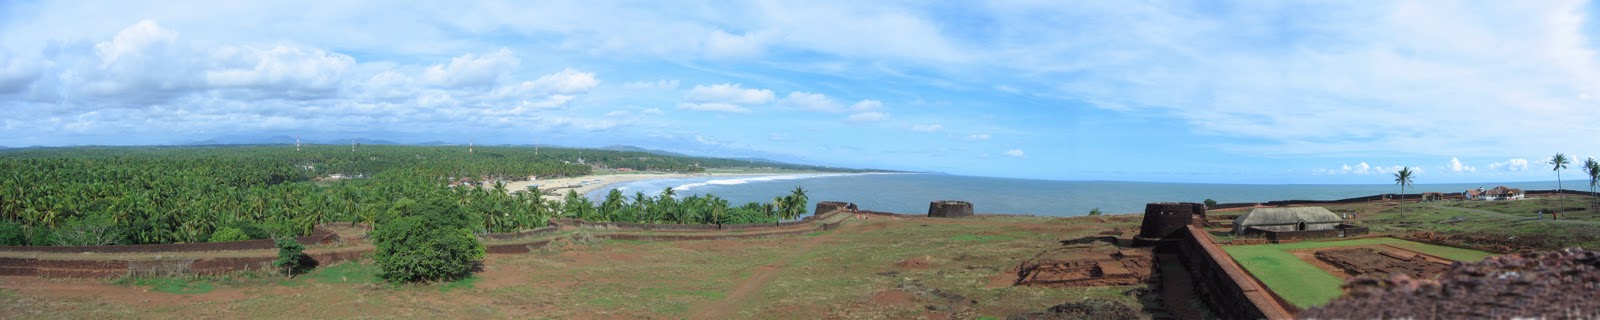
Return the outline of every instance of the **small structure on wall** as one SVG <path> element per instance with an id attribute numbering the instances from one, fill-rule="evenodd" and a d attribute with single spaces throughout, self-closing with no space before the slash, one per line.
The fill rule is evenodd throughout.
<path id="1" fill-rule="evenodd" d="M 1426 202 L 1430 202 L 1441 201 L 1444 199 L 1444 194 L 1439 192 L 1423 192 L 1422 195 L 1422 201 Z"/>
<path id="2" fill-rule="evenodd" d="M 974 215 L 973 207 L 971 203 L 965 201 L 945 200 L 939 201 L 931 201 L 927 217 L 937 217 L 952 218 L 969 217 Z"/>
<path id="3" fill-rule="evenodd" d="M 850 213 L 854 213 L 858 210 L 856 205 L 848 202 L 832 201 L 822 201 L 817 203 L 813 215 L 819 215 L 834 211 L 838 211 Z"/>
<path id="4" fill-rule="evenodd" d="M 1322 207 L 1284 207 L 1282 208 L 1257 208 L 1235 219 L 1233 233 L 1241 235 L 1250 233 L 1255 230 L 1281 232 L 1300 231 L 1335 230 L 1343 221 L 1338 215 Z"/>

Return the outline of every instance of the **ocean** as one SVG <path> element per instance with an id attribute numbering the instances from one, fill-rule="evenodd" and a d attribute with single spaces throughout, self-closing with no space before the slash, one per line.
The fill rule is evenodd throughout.
<path id="1" fill-rule="evenodd" d="M 769 202 L 773 197 L 786 195 L 797 186 L 807 190 L 812 209 L 818 201 L 840 201 L 856 203 L 861 209 L 912 214 L 926 213 L 930 200 L 960 200 L 972 202 L 976 212 L 994 214 L 1022 214 L 1048 216 L 1081 216 L 1096 208 L 1107 214 L 1142 212 L 1145 204 L 1151 202 L 1201 202 L 1208 198 L 1224 203 L 1282 200 L 1333 200 L 1387 193 L 1398 193 L 1400 188 L 1393 184 L 1348 185 L 1284 184 L 1280 185 L 1172 183 L 1100 181 L 1055 181 L 965 176 L 940 174 L 792 174 L 786 175 L 743 177 L 705 177 L 637 181 L 618 184 L 586 195 L 598 202 L 613 187 L 631 196 L 637 190 L 653 196 L 667 187 L 673 187 L 680 196 L 714 194 L 737 205 L 752 201 Z M 1557 181 L 1528 182 L 1419 184 L 1406 190 L 1407 194 L 1426 192 L 1457 192 L 1478 187 L 1491 188 L 1502 185 L 1527 190 L 1556 189 Z M 1570 190 L 1587 190 L 1587 181 L 1564 181 L 1563 186 Z"/>

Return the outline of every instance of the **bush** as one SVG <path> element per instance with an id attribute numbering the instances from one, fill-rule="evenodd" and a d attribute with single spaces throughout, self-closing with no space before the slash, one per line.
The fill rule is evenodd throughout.
<path id="1" fill-rule="evenodd" d="M 306 257 L 303 252 L 304 246 L 292 238 L 283 237 L 275 240 L 276 247 L 279 249 L 278 259 L 273 262 L 274 266 L 278 267 L 287 275 L 292 276 L 304 266 L 303 262 Z"/>
<path id="2" fill-rule="evenodd" d="M 435 198 L 420 202 L 413 206 L 409 215 L 397 218 L 377 226 L 372 237 L 377 248 L 373 258 L 381 271 L 379 276 L 391 282 L 445 281 L 459 279 L 468 275 L 475 269 L 486 254 L 486 249 L 470 231 L 468 217 L 464 210 L 447 200 Z"/>
<path id="3" fill-rule="evenodd" d="M 208 241 L 211 242 L 224 242 L 237 241 L 250 240 L 250 237 L 243 231 L 237 228 L 231 227 L 222 227 L 212 234 Z"/>
<path id="4" fill-rule="evenodd" d="M 1089 213 L 1088 215 L 1093 216 L 1097 216 L 1102 215 L 1102 211 L 1098 208 L 1093 208 Z"/>
<path id="5" fill-rule="evenodd" d="M 28 244 L 29 236 L 22 226 L 8 220 L 0 220 L 0 246 L 22 246 Z"/>
<path id="6" fill-rule="evenodd" d="M 1203 201 L 1206 206 L 1209 207 L 1214 206 L 1218 203 L 1216 200 L 1210 199 L 1208 198 Z"/>

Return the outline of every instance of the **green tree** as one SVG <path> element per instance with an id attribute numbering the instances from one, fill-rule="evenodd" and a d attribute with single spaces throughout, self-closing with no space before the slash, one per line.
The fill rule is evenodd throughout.
<path id="1" fill-rule="evenodd" d="M 1558 187 L 1557 191 L 1559 199 L 1564 205 L 1564 194 L 1561 193 L 1562 188 L 1560 170 L 1565 169 L 1570 162 L 1570 159 L 1562 153 L 1557 152 L 1547 163 L 1553 166 L 1552 170 L 1556 172 L 1558 179 Z"/>
<path id="2" fill-rule="evenodd" d="M 1396 184 L 1400 186 L 1401 190 L 1400 194 L 1400 198 L 1403 199 L 1404 195 L 1405 188 L 1413 184 L 1413 171 L 1410 170 L 1409 167 L 1404 167 L 1403 169 L 1395 173 L 1394 174 Z"/>
<path id="3" fill-rule="evenodd" d="M 1102 211 L 1098 208 L 1094 208 L 1087 214 L 1090 216 L 1098 216 L 1102 215 Z"/>
<path id="4" fill-rule="evenodd" d="M 279 268 L 285 274 L 293 277 L 303 266 L 302 262 L 306 258 L 303 252 L 304 246 L 292 238 L 283 237 L 275 239 L 275 245 L 279 249 L 278 258 L 274 260 L 273 265 Z"/>
<path id="5" fill-rule="evenodd" d="M 250 239 L 249 235 L 240 229 L 232 227 L 222 227 L 212 234 L 208 241 L 209 242 L 220 242 L 241 241 Z"/>
<path id="6" fill-rule="evenodd" d="M 1216 200 L 1208 198 L 1209 199 L 1205 199 L 1203 203 L 1208 207 L 1214 206 L 1218 203 Z"/>
<path id="7" fill-rule="evenodd" d="M 484 258 L 486 249 L 469 230 L 471 223 L 468 214 L 446 199 L 434 198 L 419 203 L 414 214 L 378 226 L 373 235 L 376 248 L 374 257 L 382 278 L 395 283 L 460 279 L 468 275 Z"/>
<path id="8" fill-rule="evenodd" d="M 0 246 L 22 246 L 28 244 L 28 235 L 25 231 L 22 226 L 7 219 L 0 218 Z"/>
<path id="9" fill-rule="evenodd" d="M 1591 194 L 1592 196 L 1595 192 L 1597 186 L 1600 186 L 1600 162 L 1591 157 L 1584 162 L 1584 169 L 1589 177 L 1590 178 L 1589 182 Z M 1600 197 L 1596 198 L 1600 200 Z"/>

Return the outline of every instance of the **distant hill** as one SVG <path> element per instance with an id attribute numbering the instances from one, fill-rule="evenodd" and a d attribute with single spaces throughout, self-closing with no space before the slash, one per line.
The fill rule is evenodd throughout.
<path id="1" fill-rule="evenodd" d="M 680 157 L 696 157 L 689 155 L 666 151 L 642 148 L 633 146 L 621 145 L 612 145 L 597 149 L 613 151 L 632 152 L 641 152 L 665 156 Z"/>
<path id="2" fill-rule="evenodd" d="M 283 135 L 277 135 L 264 137 L 252 135 L 231 135 L 229 136 L 220 136 L 209 139 L 182 143 L 180 145 L 272 145 L 295 144 L 297 139 L 293 136 Z M 402 145 L 402 143 L 386 140 L 359 138 L 353 138 L 354 142 L 369 145 Z M 352 139 L 341 139 L 321 140 L 301 139 L 300 143 L 311 144 L 348 144 L 352 142 Z"/>

